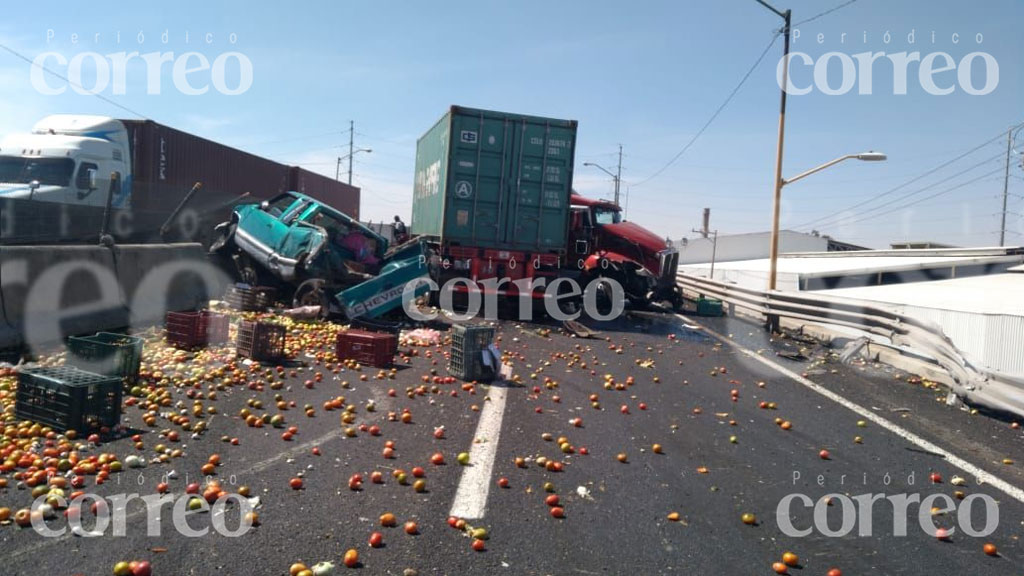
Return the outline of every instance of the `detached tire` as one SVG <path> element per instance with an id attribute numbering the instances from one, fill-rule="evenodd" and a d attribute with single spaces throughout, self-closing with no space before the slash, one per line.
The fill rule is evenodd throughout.
<path id="1" fill-rule="evenodd" d="M 325 280 L 321 279 L 308 279 L 300 284 L 296 290 L 293 299 L 293 307 L 312 306 L 320 306 L 320 317 L 326 317 L 328 313 L 329 302 L 324 288 L 326 284 Z"/>

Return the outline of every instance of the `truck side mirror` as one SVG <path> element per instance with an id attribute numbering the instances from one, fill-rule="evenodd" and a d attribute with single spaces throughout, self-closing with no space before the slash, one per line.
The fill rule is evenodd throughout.
<path id="1" fill-rule="evenodd" d="M 97 177 L 97 170 L 93 169 L 88 169 L 87 172 L 89 187 L 90 190 L 95 190 L 98 188 Z"/>

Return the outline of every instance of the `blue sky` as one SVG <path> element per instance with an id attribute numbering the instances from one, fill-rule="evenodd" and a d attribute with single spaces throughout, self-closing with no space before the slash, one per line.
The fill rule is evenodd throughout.
<path id="1" fill-rule="evenodd" d="M 611 196 L 612 180 L 582 162 L 596 162 L 613 170 L 618 143 L 624 145 L 623 186 L 629 189 L 628 218 L 674 238 L 693 235 L 704 207 L 712 208 L 712 227 L 726 233 L 769 229 L 779 90 L 775 75 L 783 45 L 780 38 L 727 107 L 679 161 L 648 182 L 699 130 L 769 43 L 782 21 L 752 0 L 688 1 L 434 1 L 263 3 L 251 2 L 95 3 L 93 10 L 57 8 L 51 3 L 17 3 L 7 7 L 0 28 L 0 43 L 32 59 L 49 50 L 69 58 L 84 52 L 200 52 L 212 60 L 224 52 L 239 51 L 253 63 L 253 85 L 242 95 L 185 95 L 174 87 L 169 66 L 163 70 L 161 93 L 146 94 L 146 67 L 139 59 L 128 63 L 126 95 L 101 92 L 109 99 L 160 122 L 285 162 L 334 176 L 335 159 L 346 152 L 348 120 L 356 121 L 356 145 L 375 150 L 355 157 L 356 183 L 363 187 L 363 217 L 379 220 L 410 213 L 415 141 L 452 104 L 575 119 L 580 123 L 575 188 L 591 196 Z M 793 47 L 817 62 L 826 52 L 948 53 L 959 68 L 934 75 L 938 85 L 955 87 L 952 95 L 929 95 L 919 82 L 916 62 L 908 68 L 907 95 L 893 95 L 893 66 L 884 58 L 873 65 L 873 94 L 826 95 L 816 87 L 809 94 L 789 97 L 784 175 L 790 176 L 840 155 L 874 149 L 889 154 L 887 163 L 846 162 L 784 189 L 783 227 L 820 231 L 847 241 L 882 248 L 892 241 L 929 240 L 965 245 L 996 245 L 1000 212 L 1007 127 L 1024 121 L 1024 4 L 1019 0 L 991 0 L 986 2 L 861 0 L 799 27 Z M 41 95 L 30 82 L 30 64 L 0 49 L 0 135 L 27 130 L 41 117 L 53 112 L 97 113 L 123 117 L 129 114 L 90 94 Z M 964 55 L 981 51 L 998 63 L 998 84 L 986 95 L 967 95 L 956 77 Z M 1001 133 L 1005 135 L 943 169 L 842 215 L 814 222 L 891 190 Z M 775 0 L 779 8 L 792 8 L 796 23 L 839 4 L 843 0 Z M 1024 213 L 1024 175 L 1018 156 L 1010 178 L 1010 212 Z M 1024 217 L 1010 215 L 1008 243 L 1024 244 Z M 792 72 L 798 86 L 812 85 L 811 67 L 798 64 Z M 843 81 L 839 58 L 832 59 L 827 78 L 834 89 Z M 986 83 L 985 65 L 977 58 L 971 70 L 975 88 Z M 81 84 L 92 86 L 96 72 L 86 65 Z M 888 200 L 894 202 L 873 212 L 865 211 Z M 1024 132 L 1015 147 L 1024 151 Z"/>

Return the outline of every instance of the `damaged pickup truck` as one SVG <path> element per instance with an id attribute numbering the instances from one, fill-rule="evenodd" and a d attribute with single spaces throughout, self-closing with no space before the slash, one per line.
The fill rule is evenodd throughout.
<path id="1" fill-rule="evenodd" d="M 409 283 L 428 276 L 424 245 L 416 239 L 392 248 L 387 239 L 345 214 L 308 196 L 295 192 L 286 192 L 262 203 L 238 205 L 234 210 L 231 220 L 217 226 L 218 236 L 210 251 L 231 258 L 241 281 L 251 284 L 268 284 L 293 290 L 293 303 L 297 306 L 319 305 L 323 315 L 340 315 L 349 319 L 374 318 L 401 307 L 406 286 L 414 286 L 414 297 L 429 291 L 425 282 Z"/>

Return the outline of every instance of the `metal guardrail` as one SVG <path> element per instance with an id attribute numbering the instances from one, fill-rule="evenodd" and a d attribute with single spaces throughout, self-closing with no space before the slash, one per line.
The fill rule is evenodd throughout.
<path id="1" fill-rule="evenodd" d="M 736 307 L 764 316 L 766 320 L 772 316 L 850 328 L 885 338 L 895 347 L 903 347 L 930 358 L 952 378 L 952 392 L 966 401 L 992 409 L 1011 412 L 1024 417 L 1024 378 L 1003 374 L 985 369 L 973 363 L 958 349 L 937 324 L 897 313 L 887 307 L 868 305 L 861 301 L 815 292 L 760 291 L 705 278 L 679 273 L 676 279 L 682 290 L 717 299 Z"/>

